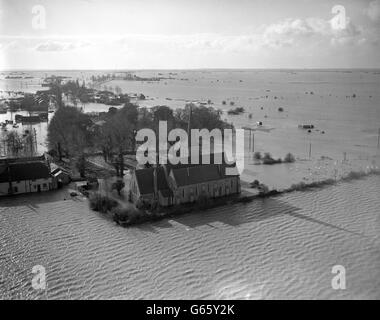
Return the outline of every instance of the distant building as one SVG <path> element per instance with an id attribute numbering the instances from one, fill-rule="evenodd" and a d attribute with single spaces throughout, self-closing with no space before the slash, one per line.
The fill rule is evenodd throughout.
<path id="1" fill-rule="evenodd" d="M 29 161 L 21 162 L 18 160 L 14 162 L 6 162 L 2 161 L 0 164 L 0 196 L 47 191 L 54 189 L 53 181 L 48 164 L 43 161 Z"/>
<path id="2" fill-rule="evenodd" d="M 53 178 L 53 184 L 57 187 L 61 187 L 70 183 L 71 179 L 69 172 L 62 168 L 58 167 L 51 171 L 51 175 Z"/>
<path id="3" fill-rule="evenodd" d="M 23 124 L 26 123 L 39 123 L 46 120 L 42 119 L 39 115 L 33 115 L 31 116 L 22 116 L 19 121 L 23 123 Z"/>
<path id="4" fill-rule="evenodd" d="M 86 190 L 88 188 L 88 184 L 87 180 L 83 180 L 85 181 L 79 181 L 75 182 L 75 186 L 76 190 L 80 191 L 82 190 Z"/>

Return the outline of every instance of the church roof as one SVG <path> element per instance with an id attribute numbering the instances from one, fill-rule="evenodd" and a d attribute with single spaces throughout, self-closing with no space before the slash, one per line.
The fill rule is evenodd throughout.
<path id="1" fill-rule="evenodd" d="M 135 174 L 137 183 L 141 194 L 150 194 L 154 193 L 154 168 L 147 168 L 143 169 L 135 170 Z M 164 170 L 162 167 L 158 167 L 157 170 L 157 187 L 159 191 L 162 190 L 169 189 L 169 187 L 167 183 L 167 181 Z"/>
<path id="2" fill-rule="evenodd" d="M 222 179 L 230 177 L 226 175 L 226 165 L 211 164 L 207 165 L 200 165 L 191 167 L 183 168 L 176 168 L 172 169 L 173 176 L 177 186 L 182 186 L 198 184 L 212 181 L 216 181 Z"/>

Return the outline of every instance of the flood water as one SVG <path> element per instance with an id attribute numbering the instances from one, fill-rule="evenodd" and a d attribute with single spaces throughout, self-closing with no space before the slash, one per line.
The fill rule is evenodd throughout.
<path id="1" fill-rule="evenodd" d="M 34 197 L 26 196 L 3 200 L 0 210 L 0 268 L 2 275 L 0 298 L 57 299 L 117 299 L 121 298 L 208 299 L 258 299 L 279 298 L 380 299 L 380 196 L 380 176 L 375 176 L 315 191 L 297 192 L 274 198 L 184 215 L 176 218 L 125 229 L 89 210 L 85 200 L 64 200 L 57 195 L 55 199 L 47 194 Z M 35 264 L 45 266 L 47 274 L 47 290 L 40 292 L 31 288 L 32 268 Z M 346 289 L 336 291 L 331 286 L 333 265 L 343 265 L 346 270 Z"/>

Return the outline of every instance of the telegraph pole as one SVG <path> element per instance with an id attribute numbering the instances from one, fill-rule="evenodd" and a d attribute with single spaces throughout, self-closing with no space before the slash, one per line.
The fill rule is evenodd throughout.
<path id="1" fill-rule="evenodd" d="M 248 153 L 249 151 L 249 156 L 252 156 L 254 152 L 254 129 L 253 129 L 249 127 L 242 127 L 242 129 L 249 131 L 249 148 Z"/>
<path id="2" fill-rule="evenodd" d="M 311 158 L 312 150 L 312 145 L 310 142 L 309 149 L 309 160 Z"/>
<path id="3" fill-rule="evenodd" d="M 252 137 L 251 131 L 249 131 L 249 155 L 251 155 L 251 135 Z"/>
<path id="4" fill-rule="evenodd" d="M 254 153 L 255 145 L 254 139 L 255 137 L 253 131 L 252 134 L 252 155 Z"/>

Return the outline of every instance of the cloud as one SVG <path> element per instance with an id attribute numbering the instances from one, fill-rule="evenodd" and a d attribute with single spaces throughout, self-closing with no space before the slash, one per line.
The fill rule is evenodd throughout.
<path id="1" fill-rule="evenodd" d="M 376 0 L 371 2 L 370 2 L 369 6 L 365 10 L 366 15 L 373 21 L 377 22 L 380 21 L 380 0 Z"/>
<path id="2" fill-rule="evenodd" d="M 326 20 L 319 18 L 312 17 L 304 19 L 288 19 L 272 24 L 259 27 L 256 33 L 239 35 L 230 35 L 210 33 L 183 35 L 135 35 L 125 36 L 118 39 L 109 40 L 111 45 L 117 43 L 126 50 L 140 50 L 143 48 L 169 48 L 174 51 L 191 50 L 195 53 L 199 54 L 208 53 L 248 53 L 257 52 L 261 49 L 273 49 L 299 47 L 304 47 L 321 43 L 328 45 L 357 45 L 362 44 L 365 40 L 362 36 L 362 30 L 352 23 L 349 17 L 346 20 L 346 26 L 342 29 L 335 28 L 331 20 Z"/>
<path id="3" fill-rule="evenodd" d="M 329 42 L 334 45 L 339 44 L 359 44 L 363 42 L 363 38 L 361 36 L 362 31 L 355 25 L 351 22 L 350 18 L 346 17 L 346 26 L 343 28 L 336 28 L 332 20 L 325 20 L 320 18 L 310 17 L 312 18 L 300 19 L 287 19 L 277 23 L 268 26 L 264 29 L 263 36 L 263 41 L 266 46 L 274 48 L 294 46 L 317 43 Z"/>
<path id="4" fill-rule="evenodd" d="M 63 51 L 65 47 L 63 44 L 56 42 L 47 42 L 45 43 L 40 44 L 34 49 L 37 51 L 43 51 L 41 52 L 48 51 Z"/>
<path id="5" fill-rule="evenodd" d="M 196 59 L 206 57 L 235 57 L 235 55 L 250 56 L 262 56 L 267 57 L 283 49 L 287 50 L 290 55 L 311 56 L 323 48 L 324 52 L 339 46 L 355 46 L 359 48 L 365 44 L 376 45 L 380 42 L 375 32 L 357 26 L 347 16 L 345 28 L 336 28 L 332 20 L 327 20 L 315 17 L 307 18 L 292 18 L 281 20 L 275 23 L 258 27 L 255 32 L 248 34 L 233 35 L 229 34 L 206 33 L 179 35 L 181 34 L 145 34 L 73 35 L 53 35 L 44 37 L 10 36 L 0 36 L 1 50 L 12 52 L 28 50 L 36 54 L 41 54 L 45 57 L 47 53 L 62 53 L 61 58 L 78 54 L 78 57 L 92 57 L 96 54 L 108 57 L 112 61 L 120 55 L 128 57 L 148 55 L 153 52 L 157 55 L 179 57 L 190 55 Z"/>
<path id="6" fill-rule="evenodd" d="M 37 51 L 44 52 L 58 52 L 63 51 L 72 50 L 90 45 L 86 42 L 82 41 L 73 42 L 69 42 L 55 41 L 50 40 L 43 43 L 38 44 L 34 49 Z"/>
<path id="7" fill-rule="evenodd" d="M 316 27 L 317 24 L 313 22 L 309 19 L 287 19 L 280 22 L 269 25 L 265 28 L 262 36 L 264 45 L 273 48 L 285 47 L 294 45 L 300 41 L 305 40 L 310 37 L 320 33 L 321 26 Z"/>

